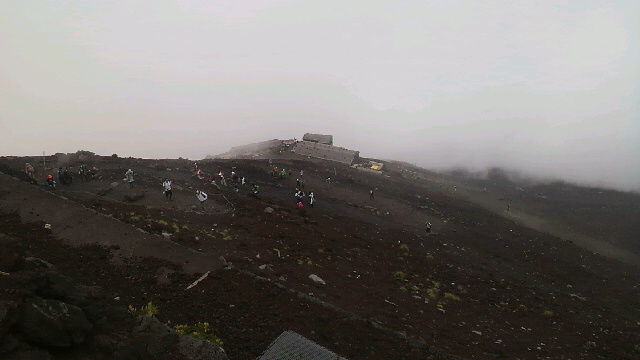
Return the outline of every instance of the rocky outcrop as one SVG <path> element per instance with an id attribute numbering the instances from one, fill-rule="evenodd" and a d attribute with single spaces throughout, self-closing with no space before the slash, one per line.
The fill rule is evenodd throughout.
<path id="1" fill-rule="evenodd" d="M 11 260 L 2 262 L 4 272 L 0 278 L 0 289 L 4 290 L 0 299 L 0 359 L 27 359 L 38 360 L 61 359 L 122 359 L 126 360 L 165 359 L 185 360 L 189 359 L 210 360 L 224 360 L 228 359 L 223 349 L 218 345 L 202 339 L 179 334 L 155 318 L 144 316 L 134 317 L 120 304 L 116 305 L 102 294 L 100 288 L 80 285 L 69 278 L 58 273 L 52 264 L 37 258 L 22 258 L 13 253 L 8 253 L 6 258 Z"/>
<path id="2" fill-rule="evenodd" d="M 56 300 L 35 297 L 27 299 L 23 305 L 22 314 L 17 324 L 17 328 L 27 342 L 44 346 L 61 347 L 68 347 L 80 344 L 84 341 L 94 326 L 88 321 L 82 309 L 76 306 Z"/>

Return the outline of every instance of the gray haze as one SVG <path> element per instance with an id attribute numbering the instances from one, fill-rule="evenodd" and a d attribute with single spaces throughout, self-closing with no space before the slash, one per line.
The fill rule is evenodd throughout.
<path id="1" fill-rule="evenodd" d="M 159 158 L 198 158 L 223 152 L 233 146 L 275 138 L 301 138 L 305 132 L 334 134 L 336 145 L 362 151 L 361 156 L 403 160 L 429 168 L 500 166 L 536 175 L 627 189 L 640 189 L 640 1 L 553 0 L 543 1 L 375 1 L 162 1 L 2 1 L 0 5 L 0 155 L 22 155 L 89 150 L 99 154 Z"/>

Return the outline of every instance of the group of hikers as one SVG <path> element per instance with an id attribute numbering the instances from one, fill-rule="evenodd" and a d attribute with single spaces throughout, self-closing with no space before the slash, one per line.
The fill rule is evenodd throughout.
<path id="1" fill-rule="evenodd" d="M 304 208 L 303 197 L 308 197 L 309 206 L 313 207 L 316 201 L 314 192 L 310 191 L 307 195 L 304 191 L 305 184 L 304 175 L 304 171 L 300 169 L 299 176 L 296 180 L 295 197 L 295 203 L 298 208 Z M 72 172 L 67 168 L 58 167 L 56 174 L 57 182 L 52 174 L 47 174 L 46 184 L 55 188 L 56 184 L 58 182 L 64 185 L 71 184 L 73 180 Z M 220 185 L 224 186 L 228 186 L 227 179 L 230 179 L 235 191 L 239 192 L 239 185 L 246 186 L 246 177 L 238 175 L 235 171 L 231 171 L 229 178 L 222 170 L 217 174 L 220 179 Z M 95 177 L 100 171 L 95 167 L 90 169 L 84 164 L 79 166 L 78 174 L 82 182 L 88 181 L 90 179 Z M 216 182 L 216 178 L 211 174 L 207 177 L 197 164 L 194 164 L 195 168 L 195 177 L 207 184 L 212 184 L 219 188 Z M 167 178 L 162 183 L 163 193 L 168 201 L 172 200 L 173 181 Z M 274 178 L 284 179 L 288 175 L 290 179 L 292 174 L 292 170 L 287 171 L 283 168 L 274 167 L 270 173 Z M 208 194 L 197 188 L 195 195 L 200 203 L 202 209 L 204 210 L 204 204 L 208 198 Z M 132 187 L 135 180 L 135 172 L 130 168 L 126 171 L 124 180 Z M 31 180 L 35 182 L 34 168 L 31 164 L 26 163 L 25 168 L 25 172 Z M 257 195 L 259 190 L 259 186 L 252 182 L 251 187 L 252 194 Z M 425 225 L 427 234 L 431 233 L 432 224 L 426 221 Z M 369 200 L 375 200 L 374 190 L 369 190 Z M 327 184 L 331 184 L 331 178 L 326 179 Z"/>
<path id="2" fill-rule="evenodd" d="M 74 176 L 69 167 L 58 167 L 55 173 L 55 177 L 51 174 L 47 174 L 45 182 L 49 187 L 55 188 L 58 183 L 62 185 L 70 185 L 73 181 Z M 95 167 L 89 168 L 84 163 L 78 167 L 78 175 L 82 182 L 99 177 L 100 175 L 100 170 Z M 29 163 L 25 163 L 25 172 L 32 182 L 37 183 L 34 167 Z"/>

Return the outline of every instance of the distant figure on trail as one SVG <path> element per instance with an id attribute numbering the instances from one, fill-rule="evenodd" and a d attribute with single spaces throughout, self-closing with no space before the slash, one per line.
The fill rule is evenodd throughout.
<path id="1" fill-rule="evenodd" d="M 285 169 L 283 168 L 281 171 L 280 175 L 280 179 L 284 179 L 286 177 L 286 173 L 287 174 Z"/>
<path id="2" fill-rule="evenodd" d="M 53 176 L 50 174 L 47 175 L 47 179 L 46 181 L 47 185 L 53 188 L 55 188 L 56 181 L 55 183 Z"/>
<path id="3" fill-rule="evenodd" d="M 305 185 L 305 180 L 303 179 L 301 180 L 300 181 L 300 188 L 301 190 L 304 189 Z"/>
<path id="4" fill-rule="evenodd" d="M 172 198 L 172 181 L 168 179 L 166 179 L 163 183 L 164 192 L 166 199 L 171 200 Z"/>
<path id="5" fill-rule="evenodd" d="M 85 164 L 81 164 L 79 168 L 78 173 L 82 182 L 85 182 L 87 179 L 88 170 L 86 165 Z"/>
<path id="6" fill-rule="evenodd" d="M 304 171 L 302 170 L 300 170 L 300 176 L 302 179 Z"/>
<path id="7" fill-rule="evenodd" d="M 241 185 L 245 186 L 244 185 L 246 184 L 246 180 L 244 176 L 241 178 Z"/>
<path id="8" fill-rule="evenodd" d="M 315 196 L 313 192 L 314 191 L 311 191 L 308 196 L 309 196 L 309 203 L 311 207 L 313 207 L 315 202 Z"/>
<path id="9" fill-rule="evenodd" d="M 227 185 L 224 172 L 220 171 L 218 175 L 220 176 L 221 181 L 221 185 L 227 186 Z"/>
<path id="10" fill-rule="evenodd" d="M 370 193 L 370 200 L 374 200 L 375 198 L 374 191 L 375 190 L 371 189 L 369 195 Z"/>
<path id="11" fill-rule="evenodd" d="M 238 181 L 238 176 L 233 170 L 231 173 L 231 178 L 234 183 L 237 183 Z"/>
<path id="12" fill-rule="evenodd" d="M 298 179 L 296 179 L 296 188 L 299 189 L 300 187 L 300 180 Z"/>
<path id="13" fill-rule="evenodd" d="M 197 176 L 199 180 L 204 180 L 205 178 L 205 173 L 200 169 L 198 169 L 196 173 Z"/>
<path id="14" fill-rule="evenodd" d="M 426 222 L 426 232 L 427 234 L 431 233 L 432 224 L 430 222 Z"/>
<path id="15" fill-rule="evenodd" d="M 34 172 L 34 168 L 33 167 L 30 163 L 26 163 L 25 166 L 25 173 L 33 180 L 35 180 Z"/>
<path id="16" fill-rule="evenodd" d="M 132 169 L 128 169 L 128 170 L 125 174 L 125 178 L 124 180 L 128 182 L 130 187 L 132 187 L 134 180 L 134 173 Z"/>
<path id="17" fill-rule="evenodd" d="M 253 192 L 253 194 L 258 194 L 259 186 L 255 184 L 252 184 Z"/>
<path id="18" fill-rule="evenodd" d="M 331 179 L 329 176 L 326 180 L 326 184 L 327 182 L 329 189 L 331 186 Z"/>
<path id="19" fill-rule="evenodd" d="M 196 190 L 196 196 L 197 198 L 200 202 L 202 210 L 204 210 L 204 202 L 207 200 L 208 196 L 205 192 L 198 190 Z"/>
<path id="20" fill-rule="evenodd" d="M 510 204 L 508 204 L 507 207 L 507 211 L 510 211 Z"/>

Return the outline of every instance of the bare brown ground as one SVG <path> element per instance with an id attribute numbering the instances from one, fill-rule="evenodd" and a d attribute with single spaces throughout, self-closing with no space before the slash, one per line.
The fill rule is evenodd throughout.
<path id="1" fill-rule="evenodd" d="M 0 175 L 0 207 L 4 220 L 0 232 L 33 239 L 28 251 L 52 262 L 83 283 L 97 284 L 119 297 L 123 307 L 154 301 L 160 309 L 159 319 L 175 324 L 210 321 L 232 359 L 255 359 L 283 330 L 293 330 L 350 359 L 423 359 L 430 355 L 429 346 L 467 358 L 551 359 L 636 358 L 634 346 L 639 344 L 638 306 L 640 277 L 636 268 L 578 247 L 574 243 L 527 226 L 540 219 L 543 226 L 553 214 L 543 218 L 532 204 L 525 212 L 517 205 L 511 215 L 492 209 L 492 203 L 470 195 L 475 184 L 458 183 L 455 192 L 446 186 L 457 182 L 397 165 L 382 177 L 331 164 L 275 158 L 276 165 L 294 169 L 294 177 L 281 180 L 270 177 L 266 160 L 219 160 L 199 164 L 208 173 L 236 171 L 261 187 L 257 197 L 241 186 L 237 194 L 231 186 L 218 189 L 192 178 L 188 160 L 95 159 L 95 164 L 104 171 L 103 179 L 52 189 Z M 294 208 L 295 174 L 304 168 L 307 191 L 314 190 L 318 201 L 315 207 Z M 22 178 L 19 170 L 26 159 L 2 159 L 2 172 Z M 204 211 L 193 211 L 195 188 L 206 190 L 211 196 Z M 174 199 L 168 202 L 161 193 L 161 179 L 171 177 L 180 188 L 174 191 Z M 121 181 L 129 166 L 139 174 L 132 189 Z M 205 270 L 213 274 L 189 291 L 183 290 Z M 434 223 L 434 233 L 426 235 L 423 228 L 425 220 Z M 125 195 L 145 194 L 132 204 L 124 201 Z M 102 197 L 96 193 L 114 182 L 119 184 Z M 308 275 L 317 274 L 327 285 L 315 284 Z M 96 244 L 108 247 L 109 252 L 95 246 L 69 247 L 65 245 Z M 263 278 L 258 280 L 237 270 L 247 270 Z M 368 189 L 376 189 L 375 200 L 369 200 Z M 328 308 L 301 295 L 333 305 Z M 336 181 L 330 186 L 324 181 L 329 175 Z M 224 270 L 225 262 L 232 263 L 233 269 Z M 44 223 L 51 224 L 51 231 L 43 230 Z M 632 248 L 614 245 L 633 254 Z M 268 206 L 274 209 L 273 214 L 263 211 Z"/>

